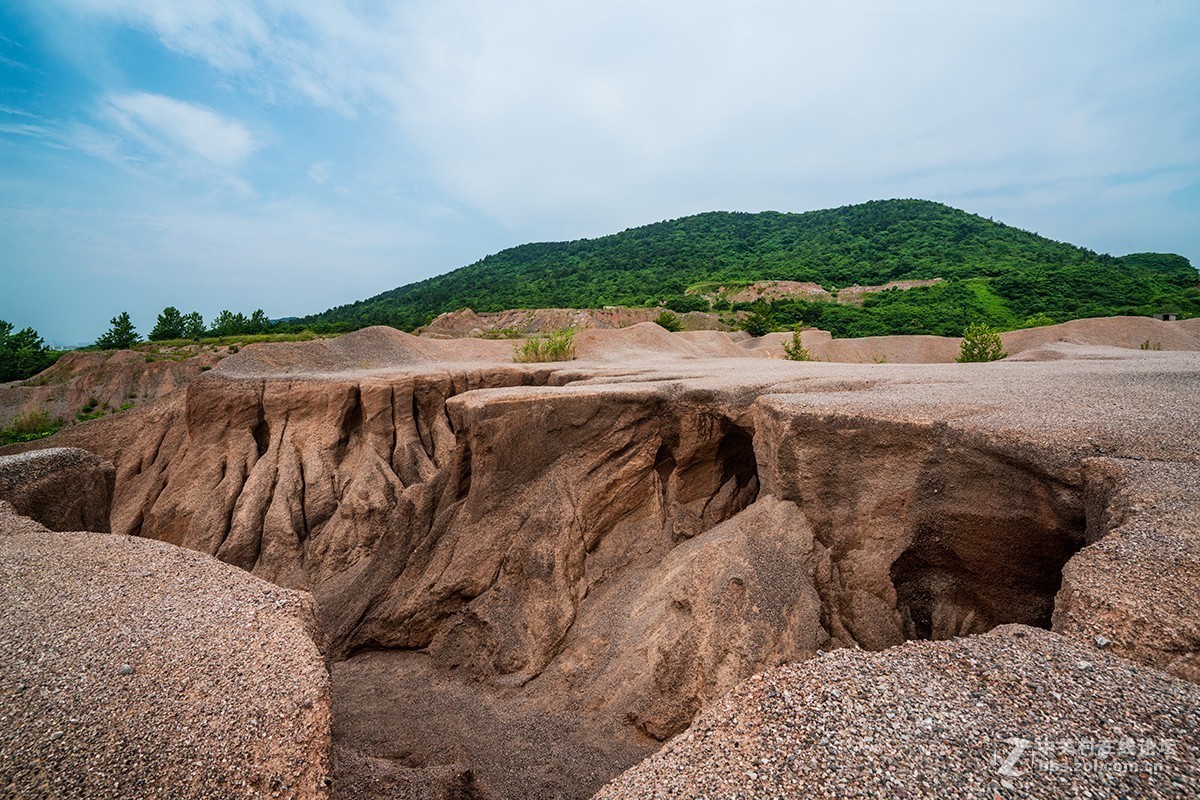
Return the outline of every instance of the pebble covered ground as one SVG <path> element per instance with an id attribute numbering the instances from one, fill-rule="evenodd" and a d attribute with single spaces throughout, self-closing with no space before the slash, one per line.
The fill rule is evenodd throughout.
<path id="1" fill-rule="evenodd" d="M 1200 795 L 1198 762 L 1200 687 L 1040 629 L 1005 625 L 985 635 L 943 642 L 913 642 L 878 654 L 842 649 L 804 663 L 777 668 L 752 678 L 708 708 L 685 734 L 602 789 L 595 800 L 626 798 L 776 798 L 809 797 L 882 798 L 1194 798 Z"/>
<path id="2" fill-rule="evenodd" d="M 309 632 L 312 612 L 310 596 L 273 586 L 204 555 L 149 540 L 99 533 L 52 533 L 0 504 L 0 798 L 108 798 L 323 797 L 327 792 L 330 732 L 328 672 Z"/>

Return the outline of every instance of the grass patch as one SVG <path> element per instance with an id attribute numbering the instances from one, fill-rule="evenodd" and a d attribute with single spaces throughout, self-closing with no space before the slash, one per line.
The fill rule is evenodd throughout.
<path id="1" fill-rule="evenodd" d="M 53 419 L 45 409 L 36 409 L 17 416 L 8 427 L 0 430 L 0 445 L 4 445 L 31 441 L 49 436 L 59 431 L 66 424 L 61 420 Z"/>
<path id="2" fill-rule="evenodd" d="M 567 328 L 553 333 L 547 336 L 528 339 L 522 343 L 518 343 L 514 349 L 514 361 L 521 363 L 567 361 L 575 358 L 574 340 L 574 328 Z"/>

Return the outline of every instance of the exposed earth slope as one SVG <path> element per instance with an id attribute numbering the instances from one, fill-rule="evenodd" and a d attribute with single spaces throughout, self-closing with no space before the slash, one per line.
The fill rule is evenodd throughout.
<path id="1" fill-rule="evenodd" d="M 1200 347 L 1192 324 L 1102 320 L 1021 333 L 1023 360 L 988 364 L 798 363 L 779 360 L 779 341 L 710 331 L 670 334 L 653 324 L 577 334 L 577 362 L 514 364 L 510 341 L 425 339 L 378 327 L 327 341 L 248 347 L 179 391 L 133 411 L 66 430 L 44 444 L 84 446 L 116 465 L 111 530 L 199 550 L 282 587 L 312 592 L 333 676 L 333 736 L 346 766 L 332 788 L 349 796 L 421 785 L 463 797 L 585 797 L 684 730 L 709 703 L 721 720 L 757 720 L 757 682 L 721 701 L 723 694 L 764 669 L 798 663 L 769 679 L 793 694 L 847 664 L 867 675 L 914 674 L 951 659 L 965 693 L 941 697 L 928 740 L 971 750 L 958 771 L 938 772 L 890 735 L 865 749 L 830 729 L 820 751 L 797 752 L 799 791 L 834 794 L 817 762 L 843 756 L 917 765 L 890 773 L 910 795 L 968 785 L 1009 792 L 988 758 L 1007 737 L 1040 732 L 1026 691 L 970 689 L 1011 665 L 1037 662 L 1052 687 L 1074 660 L 1100 663 L 1105 703 L 1111 677 L 1143 699 L 1117 722 L 1140 736 L 1174 740 L 1187 755 L 1197 740 L 1188 720 L 1200 667 L 1200 446 Z M 1039 797 L 1155 790 L 1164 796 L 1196 784 L 1195 756 L 1157 759 L 1136 786 L 1073 770 L 1055 782 L 1020 784 Z M 646 771 L 686 763 L 698 787 L 726 764 L 692 762 L 680 743 L 622 785 L 655 796 L 675 785 Z M 1088 698 L 1086 683 L 1043 706 L 1063 719 Z M 1071 736 L 1107 735 L 1102 717 L 1077 711 Z M 915 640 L 945 640 L 992 631 L 984 640 L 889 650 Z M 922 702 L 905 695 L 896 713 L 916 713 Z M 974 701 L 988 706 L 989 726 L 971 716 Z M 1164 349 L 1140 349 L 1150 330 Z M 799 731 L 822 729 L 814 716 Z"/>

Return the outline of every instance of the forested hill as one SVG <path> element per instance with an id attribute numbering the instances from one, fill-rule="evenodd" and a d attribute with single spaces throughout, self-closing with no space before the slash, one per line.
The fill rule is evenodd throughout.
<path id="1" fill-rule="evenodd" d="M 749 213 L 713 212 L 652 224 L 596 239 L 523 245 L 491 255 L 469 266 L 307 318 L 305 322 L 343 323 L 354 328 L 381 323 L 412 330 L 440 313 L 467 306 L 478 311 L 548 307 L 591 307 L 664 303 L 678 310 L 708 309 L 708 303 L 686 291 L 701 283 L 741 283 L 765 280 L 813 281 L 829 288 L 938 277 L 948 280 L 934 287 L 870 296 L 863 308 L 782 300 L 773 311 L 780 327 L 802 321 L 833 330 L 836 335 L 868 335 L 874 333 L 958 333 L 966 321 L 979 319 L 1004 328 L 1020 327 L 1028 319 L 1057 322 L 1079 317 L 1172 312 L 1189 316 L 1200 314 L 1197 272 L 1184 257 L 1166 254 L 1137 254 L 1118 258 L 1052 240 L 934 202 L 919 200 L 888 200 L 804 213 Z"/>

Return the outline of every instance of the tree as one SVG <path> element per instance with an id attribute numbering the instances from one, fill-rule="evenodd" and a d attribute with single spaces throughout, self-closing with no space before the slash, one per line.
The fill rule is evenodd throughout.
<path id="1" fill-rule="evenodd" d="M 773 330 L 774 322 L 771 311 L 766 304 L 760 302 L 755 304 L 742 321 L 740 327 L 754 337 L 760 337 Z"/>
<path id="2" fill-rule="evenodd" d="M 660 312 L 655 320 L 655 323 L 669 332 L 677 332 L 681 330 L 681 326 L 680 321 L 677 315 L 671 311 L 664 310 Z"/>
<path id="3" fill-rule="evenodd" d="M 34 329 L 27 327 L 13 334 L 13 325 L 0 319 L 0 382 L 19 380 L 32 376 L 52 365 L 57 359 L 58 355 L 46 347 L 44 342 Z"/>
<path id="4" fill-rule="evenodd" d="M 246 333 L 253 334 L 267 333 L 271 327 L 271 322 L 262 309 L 256 309 L 251 315 L 248 322 Z"/>
<path id="5" fill-rule="evenodd" d="M 223 309 L 214 320 L 210 329 L 213 336 L 222 337 L 235 336 L 245 334 L 249 325 L 249 321 L 243 313 L 236 313 Z"/>
<path id="6" fill-rule="evenodd" d="M 127 311 L 121 313 L 110 320 L 111 329 L 97 339 L 95 346 L 101 349 L 128 349 L 142 340 L 137 333 Z"/>
<path id="7" fill-rule="evenodd" d="M 976 362 L 987 362 L 999 360 L 1007 357 L 1008 353 L 1004 350 L 1000 334 L 984 323 L 977 323 L 968 326 L 964 331 L 959 355 L 956 360 L 961 363 Z"/>
<path id="8" fill-rule="evenodd" d="M 784 342 L 783 347 L 786 359 L 794 361 L 812 361 L 813 359 L 808 350 L 804 347 L 801 337 L 801 329 L 798 327 L 793 330 L 790 342 Z"/>
<path id="9" fill-rule="evenodd" d="M 199 339 L 204 336 L 205 330 L 203 319 L 199 312 L 192 312 L 183 316 L 181 322 L 181 338 L 192 339 Z"/>
<path id="10" fill-rule="evenodd" d="M 159 341 L 185 338 L 184 333 L 184 317 L 176 307 L 169 306 L 158 315 L 156 323 L 149 336 L 151 341 Z"/>

